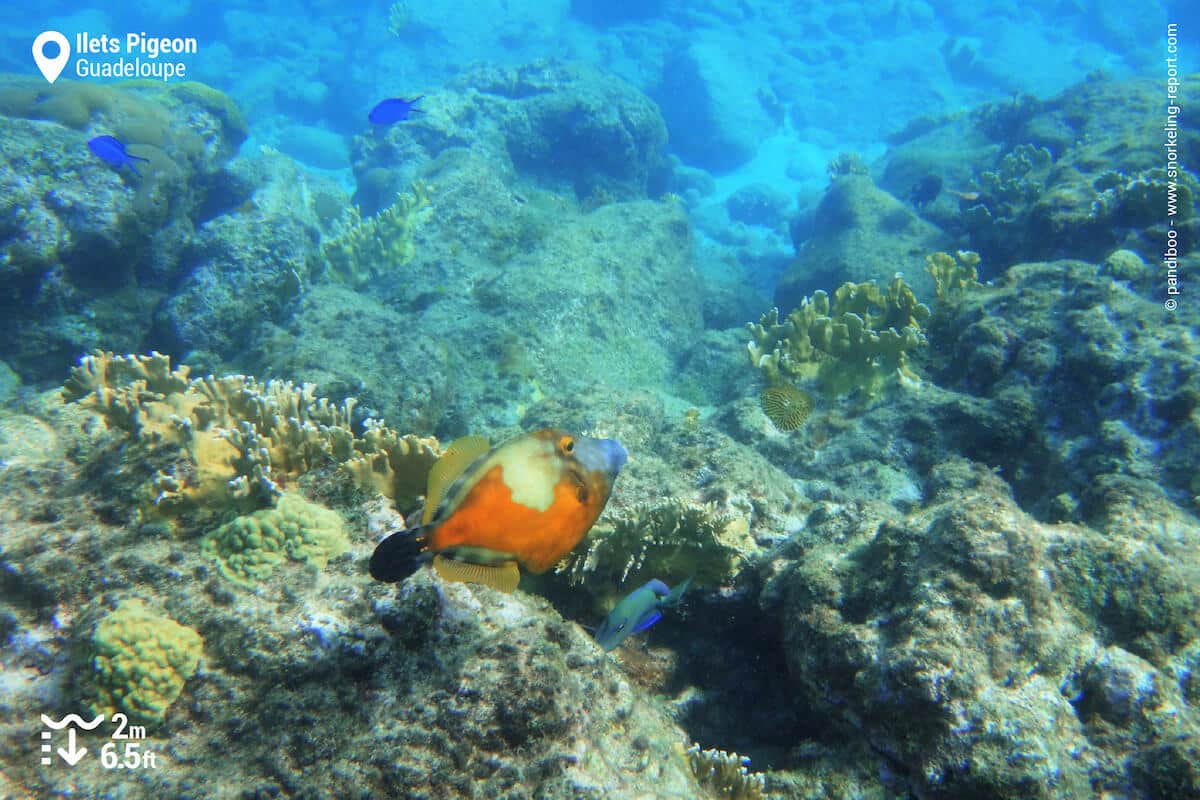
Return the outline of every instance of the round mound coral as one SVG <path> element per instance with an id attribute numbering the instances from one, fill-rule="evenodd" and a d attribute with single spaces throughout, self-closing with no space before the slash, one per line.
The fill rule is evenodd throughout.
<path id="1" fill-rule="evenodd" d="M 121 711 L 136 719 L 160 721 L 182 691 L 185 683 L 197 670 L 203 646 L 200 634 L 164 615 L 153 613 L 141 600 L 128 600 L 98 623 L 92 638 L 96 696 L 93 706 L 97 714 Z"/>
<path id="2" fill-rule="evenodd" d="M 779 431 L 788 432 L 798 429 L 810 415 L 814 407 L 813 398 L 808 394 L 790 385 L 781 385 L 767 388 L 762 393 L 760 398 L 762 410 Z"/>

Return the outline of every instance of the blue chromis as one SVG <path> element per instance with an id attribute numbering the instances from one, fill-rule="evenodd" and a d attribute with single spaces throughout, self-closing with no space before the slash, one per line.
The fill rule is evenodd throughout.
<path id="1" fill-rule="evenodd" d="M 493 448 L 484 437 L 469 436 L 454 441 L 432 468 L 428 478 L 424 516 L 420 527 L 392 533 L 378 545 L 370 560 L 370 574 L 379 581 L 396 582 L 405 579 L 428 560 L 442 579 L 485 584 L 506 592 L 514 591 L 520 579 L 520 567 L 535 575 L 549 570 L 574 548 L 594 524 L 609 499 L 615 479 L 628 457 L 624 447 L 615 440 L 576 436 L 557 429 L 545 429 L 519 436 Z"/>
<path id="2" fill-rule="evenodd" d="M 128 166 L 130 170 L 140 177 L 139 173 L 134 164 L 135 160 L 149 163 L 149 159 L 133 155 L 127 152 L 124 144 L 114 137 L 109 135 L 101 135 L 91 139 L 86 143 L 90 151 L 110 166 L 119 171 L 124 166 Z"/>
<path id="3" fill-rule="evenodd" d="M 660 580 L 652 579 L 620 601 L 596 631 L 595 638 L 605 651 L 610 651 L 618 646 L 631 634 L 648 629 L 662 617 L 662 610 L 678 603 L 692 581 L 690 576 L 672 590 Z"/>
<path id="4" fill-rule="evenodd" d="M 410 100 L 399 98 L 392 98 L 381 101 L 369 112 L 368 118 L 371 123 L 379 125 L 388 125 L 398 122 L 408 120 L 413 113 L 423 113 L 421 109 L 415 107 L 416 103 L 425 96 L 420 95 Z"/>

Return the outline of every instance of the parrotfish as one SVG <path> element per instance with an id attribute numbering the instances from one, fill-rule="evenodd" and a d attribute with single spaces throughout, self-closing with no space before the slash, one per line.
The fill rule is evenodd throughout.
<path id="1" fill-rule="evenodd" d="M 690 577 L 672 590 L 660 580 L 652 579 L 620 601 L 596 631 L 595 638 L 605 651 L 610 651 L 622 643 L 629 635 L 646 630 L 661 619 L 663 609 L 676 605 L 692 581 Z"/>
<path id="2" fill-rule="evenodd" d="M 486 584 L 505 592 L 514 591 L 520 579 L 520 567 L 533 575 L 547 571 L 571 551 L 593 526 L 609 499 L 615 479 L 628 457 L 625 448 L 615 440 L 575 436 L 557 429 L 545 429 L 519 436 L 493 448 L 484 437 L 465 437 L 454 441 L 430 471 L 421 526 L 394 532 L 377 545 L 369 564 L 370 574 L 377 580 L 397 583 L 431 560 L 435 572 L 445 580 Z"/>
<path id="3" fill-rule="evenodd" d="M 109 135 L 102 135 L 93 138 L 86 143 L 91 152 L 110 166 L 119 171 L 124 166 L 128 166 L 135 175 L 141 176 L 134 164 L 135 160 L 149 163 L 149 159 L 133 155 L 127 152 L 124 144 L 114 137 Z"/>
<path id="4" fill-rule="evenodd" d="M 387 125 L 409 119 L 412 113 L 424 113 L 421 109 L 416 108 L 415 104 L 425 96 L 421 95 L 409 100 L 401 98 L 392 98 L 381 101 L 369 112 L 368 118 L 371 123 L 379 125 Z"/>

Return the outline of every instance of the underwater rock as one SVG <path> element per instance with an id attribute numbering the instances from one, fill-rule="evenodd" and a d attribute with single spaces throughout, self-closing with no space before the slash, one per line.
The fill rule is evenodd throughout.
<path id="1" fill-rule="evenodd" d="M 1200 455 L 1200 424 L 1193 413 L 1200 403 L 1200 371 L 1192 329 L 1196 315 L 1184 309 L 1176 319 L 1164 315 L 1160 302 L 1142 297 L 1126 282 L 1115 282 L 1093 265 L 1078 261 L 1020 264 L 1007 271 L 994 287 L 967 292 L 959 302 L 941 305 L 928 326 L 931 377 L 938 386 L 988 400 L 983 406 L 960 400 L 946 406 L 932 394 L 931 412 L 943 420 L 930 426 L 922 447 L 931 453 L 950 449 L 1005 468 L 1024 507 L 1036 510 L 1064 491 L 1076 497 L 1095 492 L 1102 475 L 1155 480 L 1178 507 L 1187 508 L 1200 487 L 1187 463 Z M 945 435 L 959 440 L 948 445 Z"/>
<path id="2" fill-rule="evenodd" d="M 925 269 L 924 255 L 950 248 L 950 241 L 941 231 L 915 214 L 908 206 L 875 185 L 869 176 L 852 174 L 834 179 L 819 205 L 814 222 L 814 233 L 780 279 L 775 292 L 775 304 L 785 311 L 795 308 L 803 298 L 816 290 L 839 286 L 845 281 L 858 282 L 874 280 L 885 286 L 899 271 L 920 298 L 933 298 L 934 286 Z"/>
<path id="3" fill-rule="evenodd" d="M 914 791 L 924 797 L 956 797 L 979 791 L 989 796 L 1058 797 L 1089 793 L 1091 785 L 1128 786 L 1137 776 L 1112 767 L 1156 738 L 1155 724 L 1186 741 L 1197 736 L 1196 722 L 1175 712 L 1181 704 L 1173 677 L 1152 664 L 1115 647 L 1096 658 L 1097 641 L 1104 641 L 1106 611 L 1098 605 L 1082 607 L 1070 600 L 1079 591 L 1104 596 L 1100 573 L 1080 571 L 1080 558 L 1103 561 L 1110 537 L 1076 526 L 1042 526 L 1017 509 L 1005 484 L 989 471 L 958 460 L 934 468 L 925 507 L 904 517 L 872 505 L 855 513 L 829 504 L 780 550 L 785 557 L 769 566 L 760 600 L 764 614 L 783 620 L 783 641 L 796 691 L 844 730 L 869 739 L 883 759 L 908 776 Z M 1157 564 L 1163 576 L 1196 602 L 1193 561 Z M 1195 631 L 1163 640 L 1165 653 L 1179 652 Z M 1135 601 L 1157 607 L 1154 591 Z M 1067 580 L 1078 581 L 1079 590 L 1061 591 Z M 1127 538 L 1120 547 L 1138 547 Z"/>
<path id="4" fill-rule="evenodd" d="M 766 184 L 755 183 L 739 188 L 725 200 L 725 205 L 730 219 L 750 225 L 762 226 L 774 230 L 784 230 L 786 223 L 786 214 L 792 200 L 784 193 Z"/>
<path id="5" fill-rule="evenodd" d="M 528 406 L 545 396 L 565 396 L 600 382 L 622 390 L 666 383 L 677 373 L 680 356 L 701 334 L 701 287 L 690 261 L 691 235 L 684 212 L 677 203 L 644 201 L 612 202 L 585 213 L 558 195 L 515 185 L 509 172 L 475 152 L 461 149 L 446 153 L 430 167 L 428 205 L 411 234 L 412 256 L 408 263 L 388 265 L 363 286 L 360 297 L 326 288 L 309 290 L 286 331 L 275 332 L 262 373 L 303 374 L 329 385 L 373 387 L 363 402 L 379 410 L 390 423 L 454 437 L 473 429 L 513 424 Z"/>
<path id="6" fill-rule="evenodd" d="M 753 158 L 761 141 L 770 135 L 776 124 L 761 95 L 746 88 L 765 84 L 767 75 L 776 64 L 769 51 L 758 52 L 745 47 L 744 40 L 717 30 L 701 30 L 684 42 L 684 46 L 670 50 L 662 66 L 661 80 L 651 93 L 660 106 L 670 133 L 671 149 L 687 163 L 718 173 L 732 170 Z"/>
<path id="7" fill-rule="evenodd" d="M 666 127 L 656 105 L 635 88 L 615 77 L 588 66 L 537 60 L 515 68 L 480 66 L 466 71 L 437 94 L 426 97 L 422 106 L 426 113 L 409 122 L 354 138 L 351 158 L 358 187 L 355 199 L 367 214 L 387 205 L 398 191 L 405 190 L 428 164 L 451 148 L 468 147 L 507 172 L 514 172 L 549 190 L 572 194 L 578 199 L 595 203 L 642 198 L 661 193 L 664 181 L 655 178 L 665 167 Z"/>
<path id="8" fill-rule="evenodd" d="M 154 331 L 159 347 L 181 353 L 199 368 L 213 369 L 242 357 L 251 344 L 258 341 L 273 324 L 283 324 L 293 310 L 294 302 L 310 282 L 310 266 L 322 231 L 331 229 L 333 218 L 343 216 L 349 200 L 332 181 L 306 172 L 285 156 L 266 151 L 253 158 L 238 160 L 228 182 L 247 195 L 235 211 L 214 217 L 198 227 L 185 250 L 186 277 L 157 311 Z"/>
<path id="9" fill-rule="evenodd" d="M 137 82 L 103 85 L 65 81 L 48 88 L 42 80 L 10 77 L 0 80 L 0 237 L 4 266 L 0 273 L 0 336 L 10 365 L 29 381 L 60 375 L 51 362 L 68 363 L 100 341 L 124 349 L 140 349 L 156 305 L 186 266 L 181 257 L 195 224 L 222 206 L 222 168 L 246 136 L 245 124 L 235 106 L 224 95 L 200 84 Z M 97 134 L 114 135 L 135 155 L 149 159 L 137 176 L 128 170 L 118 172 L 89 152 L 86 142 Z M 30 160 L 28 153 L 37 151 L 41 158 Z"/>
<path id="10" fill-rule="evenodd" d="M 969 115 L 935 122 L 930 130 L 889 150 L 882 160 L 882 187 L 902 197 L 921 173 L 938 174 L 951 189 L 921 213 L 950 234 L 964 236 L 991 269 L 1003 268 L 1018 262 L 1067 257 L 1101 261 L 1118 246 L 1134 250 L 1150 263 L 1161 258 L 1160 245 L 1165 232 L 1166 178 L 1163 162 L 1164 119 L 1160 119 L 1161 86 L 1152 79 L 1115 80 L 1096 74 L 1044 102 L 1023 96 L 977 108 Z M 1186 254 L 1200 242 L 1194 211 L 1200 185 L 1185 169 L 1180 169 L 1177 184 L 1179 203 L 1175 225 Z M 1200 133 L 1180 125 L 1176 141 L 1181 163 L 1193 163 L 1200 154 Z M 1180 78 L 1179 105 L 1198 101 L 1200 81 L 1195 75 Z"/>

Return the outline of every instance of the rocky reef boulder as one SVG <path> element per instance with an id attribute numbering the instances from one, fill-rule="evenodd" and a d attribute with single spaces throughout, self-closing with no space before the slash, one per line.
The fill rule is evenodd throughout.
<path id="1" fill-rule="evenodd" d="M 368 212 L 384 207 L 433 159 L 452 147 L 468 147 L 541 187 L 583 199 L 606 200 L 644 198 L 657 183 L 656 174 L 667 167 L 662 152 L 667 139 L 666 126 L 655 103 L 621 79 L 587 66 L 538 60 L 518 67 L 481 66 L 466 72 L 439 92 L 422 98 L 419 107 L 425 112 L 400 125 L 375 129 L 354 139 L 352 157 L 358 190 L 355 200 Z"/>
<path id="2" fill-rule="evenodd" d="M 689 163 L 716 172 L 730 171 L 754 157 L 760 142 L 769 136 L 776 126 L 780 112 L 777 104 L 763 102 L 764 94 L 747 91 L 746 87 L 763 85 L 775 64 L 769 52 L 753 52 L 736 34 L 705 31 L 685 46 L 671 52 L 663 65 L 661 81 L 652 93 L 662 108 L 670 133 L 672 150 Z"/>
<path id="3" fill-rule="evenodd" d="M 1200 726 L 1179 712 L 1194 689 L 1178 665 L 1193 657 L 1199 627 L 1195 618 L 1196 565 L 1191 557 L 1200 541 L 1184 517 L 1166 509 L 1165 533 L 1146 540 L 1140 532 L 1102 533 L 1076 526 L 1046 526 L 1017 509 L 1004 483 L 988 470 L 957 459 L 937 466 L 931 473 L 928 504 L 902 518 L 886 508 L 820 508 L 766 569 L 760 602 L 765 615 L 780 619 L 789 672 L 799 697 L 851 735 L 866 739 L 889 767 L 923 797 L 1070 797 L 1135 785 L 1150 798 L 1167 779 L 1163 764 L 1187 762 L 1200 746 Z M 1198 790 L 1194 772 L 1176 771 L 1170 777 L 1186 796 Z M 1121 633 L 1109 624 L 1117 605 L 1137 619 Z M 1152 628 L 1162 632 L 1153 645 L 1127 634 Z M 1130 583 L 1130 570 L 1143 577 Z"/>
<path id="4" fill-rule="evenodd" d="M 411 421 L 421 430 L 456 435 L 468 429 L 486 429 L 515 422 L 520 411 L 543 396 L 567 395 L 598 384 L 621 390 L 668 384 L 675 376 L 677 361 L 702 332 L 701 288 L 690 263 L 690 230 L 683 210 L 674 203 L 643 200 L 612 203 L 587 211 L 552 193 L 520 185 L 503 166 L 473 150 L 457 148 L 442 155 L 423 175 L 431 189 L 428 204 L 410 230 L 411 258 L 404 264 L 384 264 L 362 287 L 363 300 L 334 305 L 304 303 L 301 312 L 273 342 L 265 372 L 308 375 L 312 369 L 341 385 L 358 386 L 371 376 L 379 406 L 388 420 Z M 427 395 L 415 403 L 397 403 L 414 385 L 430 387 Z M 357 314 L 373 322 L 365 330 Z"/>
<path id="5" fill-rule="evenodd" d="M 48 377 L 45 371 L 51 362 L 66 363 L 99 344 L 131 349 L 140 349 L 155 307 L 184 267 L 180 255 L 198 223 L 236 201 L 228 192 L 223 167 L 246 136 L 245 125 L 236 107 L 223 94 L 197 83 L 160 85 L 139 82 L 103 85 L 62 81 L 51 87 L 39 79 L 7 77 L 0 81 L 0 257 L 0 337 L 10 364 L 28 380 Z M 87 142 L 97 135 L 112 135 L 149 163 L 137 162 L 139 174 L 127 167 L 116 170 L 89 152 Z"/>
<path id="6" fill-rule="evenodd" d="M 1173 151 L 1176 165 L 1195 164 L 1200 157 L 1200 134 L 1180 121 L 1167 119 L 1161 84 L 1153 79 L 1116 80 L 1097 74 L 1045 102 L 1026 95 L 978 108 L 969 115 L 926 121 L 887 153 L 880 164 L 881 186 L 903 198 L 920 179 L 935 175 L 947 188 L 920 213 L 982 254 L 984 263 L 998 270 L 1020 262 L 1070 257 L 1099 262 L 1119 247 L 1133 250 L 1149 261 L 1157 260 L 1167 231 L 1167 181 L 1175 180 L 1176 212 L 1173 226 L 1186 253 L 1200 243 L 1200 220 L 1195 213 L 1200 184 L 1184 167 L 1174 176 L 1167 175 L 1168 157 Z M 1178 96 L 1182 109 L 1200 101 L 1200 80 L 1192 76 L 1182 78 Z"/>
<path id="7" fill-rule="evenodd" d="M 785 310 L 797 307 L 803 297 L 811 295 L 816 289 L 833 290 L 846 281 L 858 283 L 873 280 L 885 286 L 899 271 L 921 299 L 931 297 L 933 285 L 925 271 L 925 255 L 949 248 L 949 240 L 937 227 L 919 217 L 909 206 L 875 185 L 867 175 L 849 174 L 835 178 L 818 206 L 813 224 L 813 235 L 799 247 L 797 256 L 778 282 L 775 298 L 776 305 Z"/>

